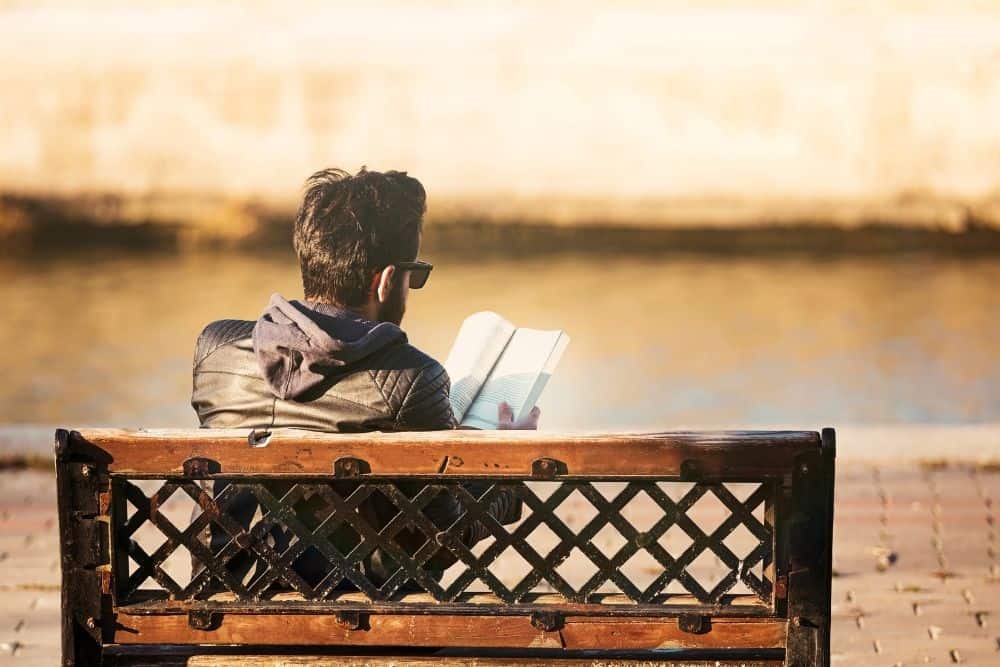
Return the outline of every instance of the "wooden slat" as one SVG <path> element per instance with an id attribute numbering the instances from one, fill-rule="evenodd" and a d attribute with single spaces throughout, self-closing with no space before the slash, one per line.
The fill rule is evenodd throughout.
<path id="1" fill-rule="evenodd" d="M 594 650 L 721 649 L 783 649 L 787 629 L 785 621 L 778 619 L 752 619 L 712 618 L 710 630 L 701 634 L 691 634 L 680 630 L 676 619 L 618 619 L 575 617 L 568 618 L 561 630 L 547 632 L 535 628 L 527 617 L 490 617 L 407 615 L 372 615 L 361 629 L 351 630 L 339 624 L 334 616 L 286 614 L 266 615 L 225 615 L 214 630 L 192 630 L 185 615 L 157 616 L 118 616 L 113 642 L 120 644 L 219 644 L 303 646 L 388 646 L 481 648 Z"/>
<path id="2" fill-rule="evenodd" d="M 588 658 L 552 660 L 548 658 L 532 657 L 523 658 L 507 657 L 412 657 L 368 656 L 195 656 L 187 660 L 186 667 L 419 667 L 433 667 L 439 665 L 474 667 L 554 667 L 645 667 L 781 667 L 784 663 L 780 660 L 676 660 L 615 658 Z"/>
<path id="3" fill-rule="evenodd" d="M 266 447 L 250 448 L 246 431 L 218 430 L 185 430 L 139 431 L 101 429 L 80 431 L 80 435 L 93 449 L 94 457 L 106 463 L 109 473 L 139 476 L 180 475 L 184 461 L 195 456 L 219 462 L 222 474 L 287 475 L 330 475 L 335 459 L 349 457 L 366 460 L 373 475 L 410 476 L 468 476 L 519 477 L 531 476 L 533 461 L 544 457 L 564 463 L 569 476 L 680 476 L 683 461 L 696 461 L 700 474 L 732 478 L 756 478 L 787 473 L 797 453 L 819 447 L 819 433 L 805 431 L 676 433 L 619 435 L 600 435 L 499 431 L 460 431 L 417 433 L 327 434 L 290 430 L 276 431 Z"/>

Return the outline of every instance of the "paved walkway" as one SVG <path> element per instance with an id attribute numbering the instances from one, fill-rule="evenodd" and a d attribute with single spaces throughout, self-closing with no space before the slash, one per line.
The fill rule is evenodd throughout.
<path id="1" fill-rule="evenodd" d="M 58 530 L 56 514 L 54 474 L 30 471 L 0 473 L 0 571 L 3 575 L 0 579 L 0 664 L 58 666 L 60 633 L 59 619 L 60 605 L 59 583 L 60 579 Z"/>
<path id="2" fill-rule="evenodd" d="M 851 465 L 842 463 L 838 474 L 833 624 L 834 663 L 839 665 L 1000 664 L 1000 547 L 995 533 L 1000 501 L 1000 470 L 990 468 Z M 56 665 L 58 661 L 59 624 L 58 549 L 53 476 L 40 471 L 0 472 L 0 570 L 4 575 L 0 580 L 0 665 Z"/>

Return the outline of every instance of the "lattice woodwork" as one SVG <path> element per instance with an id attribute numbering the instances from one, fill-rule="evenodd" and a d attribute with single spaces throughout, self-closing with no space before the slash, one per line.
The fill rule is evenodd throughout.
<path id="1" fill-rule="evenodd" d="M 613 593 L 616 600 L 666 613 L 680 595 L 704 605 L 718 605 L 735 593 L 752 593 L 763 607 L 774 608 L 770 567 L 774 552 L 774 529 L 765 519 L 765 506 L 774 501 L 775 483 L 686 483 L 664 480 L 603 480 L 542 482 L 527 480 L 400 482 L 377 478 L 364 482 L 303 480 L 280 482 L 234 477 L 225 486 L 191 480 L 132 480 L 116 477 L 112 487 L 122 509 L 112 516 L 114 548 L 129 572 L 114 572 L 117 603 L 121 605 L 157 598 L 178 601 L 202 600 L 225 592 L 234 603 L 285 600 L 291 592 L 301 601 L 328 601 L 355 590 L 371 603 L 403 599 L 403 593 L 425 592 L 437 602 L 459 603 L 475 592 L 488 592 L 507 604 L 525 604 L 543 597 L 567 603 L 597 604 Z M 429 508 L 442 493 L 446 501 L 459 504 L 460 512 L 449 517 L 450 525 L 436 523 Z M 495 517 L 490 513 L 502 495 L 519 500 L 520 517 Z"/>

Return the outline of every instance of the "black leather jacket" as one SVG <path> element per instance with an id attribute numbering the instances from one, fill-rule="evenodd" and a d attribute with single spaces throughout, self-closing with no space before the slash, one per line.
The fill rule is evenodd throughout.
<path id="1" fill-rule="evenodd" d="M 252 428 L 262 430 L 293 428 L 332 432 L 443 430 L 456 427 L 449 399 L 450 381 L 442 365 L 410 344 L 400 328 L 390 323 L 373 323 L 326 305 L 294 302 L 275 295 L 259 321 L 223 320 L 207 325 L 198 339 L 194 360 L 192 404 L 204 428 Z M 464 510 L 457 498 L 440 493 L 423 511 L 441 529 L 447 528 Z M 510 492 L 496 493 L 489 512 L 504 524 L 520 517 L 520 504 Z M 230 504 L 233 515 L 248 528 L 258 503 L 250 494 Z M 383 525 L 396 514 L 396 508 L 378 494 L 379 501 L 365 508 L 371 520 Z M 377 581 L 389 577 L 395 568 L 377 551 L 366 565 L 369 577 Z M 310 583 L 325 576 L 326 562 L 298 564 L 297 569 Z M 426 564 L 430 570 L 443 570 L 455 559 L 443 549 Z M 484 526 L 477 522 L 462 538 L 469 546 L 488 535 Z M 213 550 L 220 549 L 229 538 L 223 534 L 212 534 Z M 249 558 L 231 566 L 245 574 L 253 564 Z M 414 532 L 409 538 L 417 549 L 426 538 Z M 467 487 L 476 496 L 486 488 L 479 484 Z M 397 535 L 397 541 L 407 542 L 406 532 Z M 281 547 L 282 535 L 275 535 L 276 547 Z"/>
<path id="2" fill-rule="evenodd" d="M 208 325 L 199 337 L 194 358 L 192 403 L 204 428 L 295 428 L 337 432 L 427 430 L 444 430 L 456 427 L 449 400 L 450 379 L 441 364 L 408 343 L 405 334 L 393 324 L 369 322 L 329 306 L 289 302 L 276 295 L 259 321 L 223 320 Z"/>

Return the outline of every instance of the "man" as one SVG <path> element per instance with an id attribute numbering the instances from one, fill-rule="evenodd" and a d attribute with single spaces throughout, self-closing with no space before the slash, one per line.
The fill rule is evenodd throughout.
<path id="1" fill-rule="evenodd" d="M 209 324 L 198 339 L 194 362 L 192 403 L 204 428 L 247 428 L 266 433 L 275 428 L 296 428 L 335 432 L 441 430 L 457 427 L 449 400 L 450 379 L 441 364 L 409 343 L 401 325 L 410 289 L 423 288 L 433 266 L 418 259 L 426 197 L 422 184 L 404 172 L 361 171 L 353 176 L 339 169 L 320 170 L 307 181 L 305 196 L 294 225 L 294 244 L 301 270 L 305 300 L 294 302 L 275 294 L 258 321 L 224 320 Z M 464 511 L 457 499 L 440 494 L 424 509 L 429 518 L 444 529 Z M 382 525 L 396 514 L 395 506 L 378 496 L 361 510 L 370 522 Z M 498 520 L 515 521 L 520 509 L 511 495 L 499 493 L 491 511 Z M 232 514 L 247 528 L 256 510 L 256 500 L 247 493 L 231 504 Z M 516 424 L 509 406 L 500 406 L 500 428 L 536 429 L 538 410 Z M 296 564 L 296 568 L 311 584 L 323 578 L 326 561 L 316 557 Z M 388 577 L 396 567 L 377 552 L 366 565 L 373 580 Z M 452 561 L 450 554 L 441 549 L 427 566 L 440 571 Z M 424 539 L 419 533 L 401 534 L 397 539 L 418 548 Z M 253 563 L 248 555 L 230 566 L 245 574 Z M 481 525 L 464 537 L 469 544 L 483 536 Z M 218 533 L 211 540 L 215 552 L 229 540 Z M 274 536 L 280 548 L 282 535 Z"/>
<path id="2" fill-rule="evenodd" d="M 299 258 L 305 301 L 289 301 L 276 294 L 258 322 L 223 320 L 208 325 L 197 342 L 192 402 L 203 427 L 266 429 L 284 427 L 346 432 L 381 430 L 436 430 L 456 428 L 448 397 L 450 381 L 442 365 L 410 344 L 400 326 L 410 290 L 425 286 L 432 266 L 417 260 L 426 197 L 421 183 L 404 172 L 361 171 L 355 175 L 332 169 L 315 173 L 307 182 L 305 196 L 294 225 L 294 246 Z M 538 412 L 519 424 L 512 423 L 512 411 L 501 410 L 501 428 L 536 428 Z"/>

